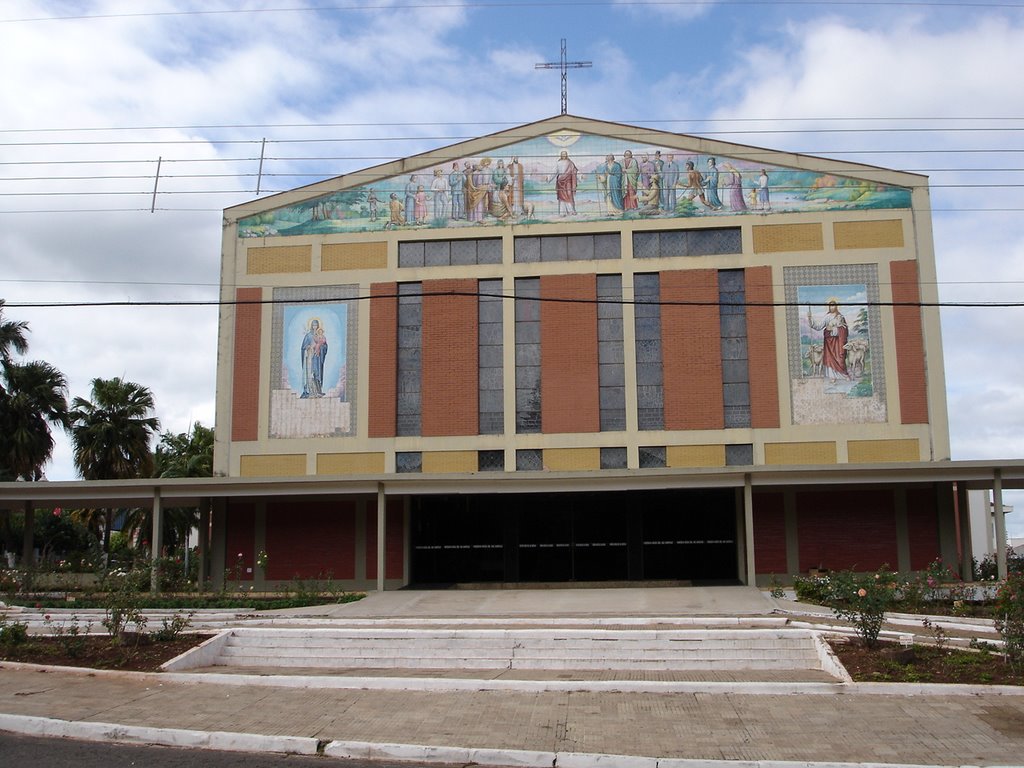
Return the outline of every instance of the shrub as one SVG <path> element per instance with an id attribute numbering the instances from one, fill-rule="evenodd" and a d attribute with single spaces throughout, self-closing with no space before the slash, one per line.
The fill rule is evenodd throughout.
<path id="1" fill-rule="evenodd" d="M 179 638 L 184 631 L 191 625 L 192 618 L 195 612 L 191 611 L 186 614 L 177 612 L 170 618 L 165 617 L 162 621 L 162 628 L 151 633 L 154 639 L 160 641 L 171 641 Z"/>
<path id="2" fill-rule="evenodd" d="M 50 615 L 45 615 L 44 623 L 55 638 L 65 655 L 71 658 L 79 658 L 85 653 L 87 645 L 86 639 L 92 626 L 91 622 L 87 622 L 84 629 L 79 625 L 79 618 L 73 614 L 68 621 L 57 624 L 52 621 Z"/>
<path id="3" fill-rule="evenodd" d="M 828 605 L 832 597 L 832 583 L 829 576 L 814 576 L 810 577 L 796 576 L 794 580 L 794 585 L 796 596 L 799 601 L 808 602 L 823 605 Z"/>
<path id="4" fill-rule="evenodd" d="M 125 576 L 119 580 L 110 581 L 109 590 L 104 600 L 105 616 L 101 622 L 113 639 L 123 641 L 129 624 L 134 624 L 137 632 L 144 632 L 147 621 L 141 610 L 142 603 L 138 589 L 129 577 Z"/>
<path id="5" fill-rule="evenodd" d="M 9 622 L 6 617 L 0 616 L 0 648 L 5 649 L 9 649 L 24 644 L 28 638 L 28 627 L 26 623 L 20 622 Z"/>
<path id="6" fill-rule="evenodd" d="M 834 574 L 832 581 L 831 607 L 837 617 L 851 622 L 855 627 L 858 634 L 866 646 L 875 648 L 884 620 L 884 614 L 891 607 L 895 600 L 896 575 L 883 566 L 873 574 L 857 574 L 851 571 L 846 571 Z"/>
<path id="7" fill-rule="evenodd" d="M 1011 573 L 997 591 L 994 608 L 995 614 L 994 619 L 995 627 L 1001 636 L 1004 643 L 1004 649 L 1008 662 L 1016 669 L 1020 669 L 1024 662 L 1024 573 Z"/>

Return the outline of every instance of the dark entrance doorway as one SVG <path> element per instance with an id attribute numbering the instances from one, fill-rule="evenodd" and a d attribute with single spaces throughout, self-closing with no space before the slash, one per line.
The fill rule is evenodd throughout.
<path id="1" fill-rule="evenodd" d="M 732 489 L 670 491 L 420 496 L 411 501 L 412 581 L 418 585 L 483 582 L 580 582 L 660 580 L 725 581 L 738 579 L 736 495 Z"/>

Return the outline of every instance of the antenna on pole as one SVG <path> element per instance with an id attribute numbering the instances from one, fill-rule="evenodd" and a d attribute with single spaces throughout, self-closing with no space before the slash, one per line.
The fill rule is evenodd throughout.
<path id="1" fill-rule="evenodd" d="M 561 39 L 561 54 L 559 62 L 539 63 L 535 65 L 535 69 L 559 69 L 561 73 L 561 115 L 567 114 L 567 70 L 571 68 L 575 69 L 580 68 L 590 68 L 593 62 L 587 61 L 567 62 L 566 39 Z"/>

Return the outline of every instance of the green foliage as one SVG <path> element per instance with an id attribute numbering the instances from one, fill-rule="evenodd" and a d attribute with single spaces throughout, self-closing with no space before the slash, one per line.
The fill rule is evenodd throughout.
<path id="1" fill-rule="evenodd" d="M 182 634 L 191 624 L 194 611 L 189 611 L 186 615 L 179 612 L 175 613 L 172 617 L 162 619 L 162 628 L 151 633 L 151 636 L 158 641 L 171 641 L 179 638 Z"/>
<path id="2" fill-rule="evenodd" d="M 44 622 L 50 634 L 55 637 L 63 652 L 69 657 L 78 658 L 84 655 L 87 647 L 86 639 L 92 627 L 92 622 L 87 622 L 83 628 L 79 623 L 77 615 L 72 615 L 68 621 L 59 623 L 54 622 L 49 614 L 44 617 Z"/>
<path id="3" fill-rule="evenodd" d="M 996 629 L 1002 638 L 1007 659 L 1016 671 L 1024 667 L 1024 574 L 1012 572 L 997 591 L 994 605 L 995 613 L 994 621 Z"/>
<path id="4" fill-rule="evenodd" d="M 832 583 L 829 576 L 821 575 L 805 577 L 797 575 L 794 580 L 794 587 L 796 596 L 799 601 L 812 603 L 820 605 L 829 605 L 832 597 Z"/>
<path id="5" fill-rule="evenodd" d="M 837 617 L 851 622 L 865 645 L 875 648 L 884 620 L 885 612 L 891 608 L 895 600 L 896 575 L 888 570 L 888 566 L 883 566 L 873 574 L 858 574 L 851 571 L 838 572 L 832 576 L 832 593 L 830 599 L 830 606 Z"/>
<path id="6" fill-rule="evenodd" d="M 139 591 L 134 580 L 130 576 L 126 575 L 109 581 L 109 589 L 104 600 L 105 616 L 101 623 L 105 627 L 112 638 L 120 642 L 124 641 L 129 625 L 134 625 L 136 632 L 143 633 L 148 620 L 142 613 L 142 602 Z"/>
<path id="7" fill-rule="evenodd" d="M 777 579 L 774 573 L 770 575 L 769 587 L 770 595 L 776 599 L 780 599 L 785 596 L 785 592 L 783 586 Z"/>
<path id="8" fill-rule="evenodd" d="M 45 361 L 17 362 L 11 353 L 22 355 L 28 352 L 28 324 L 23 321 L 8 321 L 3 319 L 4 300 L 0 299 L 0 481 L 28 480 L 33 481 L 43 479 L 43 468 L 51 458 L 54 445 L 51 427 L 66 429 L 68 425 L 67 383 L 64 374 Z"/>
<path id="9" fill-rule="evenodd" d="M 5 616 L 0 616 L 0 649 L 9 650 L 15 647 L 26 643 L 28 638 L 28 627 L 26 623 L 8 621 Z"/>
<path id="10" fill-rule="evenodd" d="M 115 377 L 111 379 L 92 379 L 91 401 L 80 397 L 73 398 L 71 412 L 73 452 L 75 465 L 83 479 L 122 479 L 151 476 L 153 468 L 153 455 L 150 449 L 150 438 L 159 428 L 159 420 L 150 414 L 155 408 L 153 394 L 147 387 Z"/>
<path id="11" fill-rule="evenodd" d="M 985 556 L 980 563 L 977 564 L 975 571 L 976 578 L 981 581 L 996 581 L 998 577 L 997 559 L 993 553 Z M 1006 551 L 1007 569 L 1009 573 L 1024 573 L 1024 553 L 1019 554 L 1015 553 L 1013 549 L 1008 547 Z"/>

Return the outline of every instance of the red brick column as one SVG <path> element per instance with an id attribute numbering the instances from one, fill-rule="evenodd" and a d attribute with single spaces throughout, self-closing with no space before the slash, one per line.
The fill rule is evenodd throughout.
<path id="1" fill-rule="evenodd" d="M 776 428 L 780 427 L 778 376 L 776 357 L 776 343 L 774 319 L 774 308 L 770 306 L 749 306 L 756 303 L 770 304 L 773 300 L 772 271 L 770 266 L 749 268 L 745 270 L 745 295 L 748 305 L 746 309 L 749 387 L 750 391 L 751 428 Z"/>
<path id="2" fill-rule="evenodd" d="M 423 283 L 422 314 L 422 367 L 421 432 L 423 436 L 477 435 L 479 429 L 478 398 L 478 301 L 475 295 L 478 285 L 475 279 L 427 281 Z M 454 292 L 464 295 L 445 295 Z"/>
<path id="3" fill-rule="evenodd" d="M 661 302 L 708 302 L 704 305 L 688 306 L 662 305 L 661 310 L 665 430 L 724 429 L 724 413 L 720 326 L 717 270 L 662 271 L 660 278 Z"/>
<path id="4" fill-rule="evenodd" d="M 902 424 L 928 424 L 928 411 L 922 319 L 920 306 L 894 306 L 893 311 L 896 347 L 898 382 Z M 916 303 L 920 301 L 917 265 L 915 261 L 898 261 L 890 263 L 893 301 Z"/>
<path id="5" fill-rule="evenodd" d="M 250 441 L 258 439 L 258 423 L 262 305 L 258 303 L 239 303 L 235 308 L 234 353 L 234 367 L 232 383 L 232 417 L 231 440 L 236 441 Z M 241 288 L 236 290 L 236 301 L 241 302 L 259 302 L 262 298 L 262 288 Z"/>
<path id="6" fill-rule="evenodd" d="M 600 432 L 597 309 L 597 280 L 595 274 L 544 276 L 540 277 L 541 315 L 541 383 L 542 433 L 557 433 Z M 589 303 L 545 301 L 545 299 L 583 299 Z"/>
<path id="7" fill-rule="evenodd" d="M 369 369 L 369 418 L 368 437 L 395 437 L 397 428 L 397 350 L 398 316 L 397 283 L 373 283 L 371 287 Z"/>

